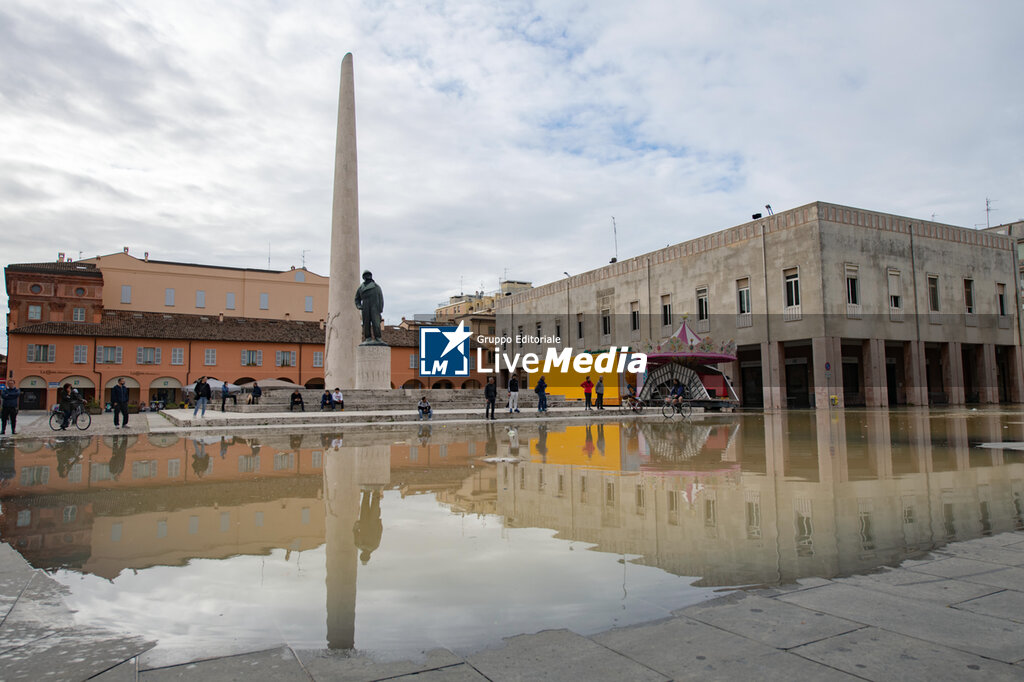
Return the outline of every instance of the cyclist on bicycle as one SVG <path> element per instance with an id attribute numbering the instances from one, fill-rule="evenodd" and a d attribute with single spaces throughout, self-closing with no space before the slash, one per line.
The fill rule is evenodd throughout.
<path id="1" fill-rule="evenodd" d="M 65 383 L 62 388 L 58 396 L 59 402 L 59 410 L 63 416 L 60 429 L 65 430 L 69 424 L 72 414 L 80 399 L 78 391 L 73 388 L 70 383 Z"/>
<path id="2" fill-rule="evenodd" d="M 668 396 L 665 400 L 666 404 L 670 404 L 674 407 L 678 407 L 685 397 L 685 389 L 678 379 L 674 381 L 673 386 Z"/>
<path id="3" fill-rule="evenodd" d="M 625 400 L 627 404 L 631 407 L 636 404 L 639 400 L 636 392 L 636 388 L 632 384 L 628 383 L 626 385 L 626 391 Z"/>

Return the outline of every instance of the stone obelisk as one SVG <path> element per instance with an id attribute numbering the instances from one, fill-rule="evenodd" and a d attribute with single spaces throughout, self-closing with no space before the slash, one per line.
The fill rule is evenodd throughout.
<path id="1" fill-rule="evenodd" d="M 359 237 L 357 165 L 353 62 L 352 53 L 347 53 L 342 62 L 338 114 L 330 253 L 328 316 L 326 323 L 325 383 L 328 390 L 337 387 L 348 389 L 356 387 L 356 348 L 361 336 L 359 313 L 354 307 L 353 292 L 361 280 Z"/>

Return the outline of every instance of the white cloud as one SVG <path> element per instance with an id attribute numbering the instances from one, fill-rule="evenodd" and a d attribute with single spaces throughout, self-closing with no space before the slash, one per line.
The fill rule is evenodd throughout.
<path id="1" fill-rule="evenodd" d="M 1021 218 L 1021 71 L 1016 38 L 1024 7 L 1010 0 L 987 3 L 982 10 L 951 1 L 835 4 L 670 2 L 361 2 L 154 3 L 56 0 L 43 5 L 16 0 L 0 8 L 0 122 L 6 138 L 0 168 L 0 216 L 7 263 L 54 259 L 58 250 L 89 256 L 130 246 L 160 259 L 265 267 L 269 241 L 272 267 L 298 265 L 305 248 L 310 269 L 327 274 L 339 62 L 347 50 L 355 55 L 362 259 L 388 293 L 388 319 L 425 312 L 457 289 L 494 288 L 499 277 L 545 281 L 604 264 L 613 254 L 611 215 L 618 222 L 620 258 L 741 222 L 769 202 L 778 210 L 820 199 L 969 226 L 985 222 L 984 197 L 996 198 L 995 223 Z"/>

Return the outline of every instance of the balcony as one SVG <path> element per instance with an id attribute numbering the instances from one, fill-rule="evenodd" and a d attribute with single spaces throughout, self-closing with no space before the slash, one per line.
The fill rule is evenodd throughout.
<path id="1" fill-rule="evenodd" d="M 710 323 L 708 318 L 696 320 L 694 326 L 694 331 L 698 333 L 705 333 L 709 332 L 710 327 Z"/>
<path id="2" fill-rule="evenodd" d="M 997 322 L 998 328 L 1003 329 L 1009 329 L 1011 326 L 1011 317 L 1007 315 L 998 315 Z"/>
<path id="3" fill-rule="evenodd" d="M 848 318 L 859 319 L 862 317 L 862 308 L 861 304 L 853 303 L 848 302 L 846 308 L 846 315 Z"/>
<path id="4" fill-rule="evenodd" d="M 752 326 L 752 315 L 749 311 L 745 313 L 738 313 L 736 316 L 736 328 L 746 328 Z"/>
<path id="5" fill-rule="evenodd" d="M 895 322 L 904 322 L 904 308 L 890 307 L 889 312 L 890 321 Z"/>
<path id="6" fill-rule="evenodd" d="M 800 305 L 784 306 L 783 313 L 783 322 L 802 320 L 802 310 Z"/>

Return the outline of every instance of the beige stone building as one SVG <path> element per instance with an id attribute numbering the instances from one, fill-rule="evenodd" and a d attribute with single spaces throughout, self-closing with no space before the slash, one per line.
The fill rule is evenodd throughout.
<path id="1" fill-rule="evenodd" d="M 739 360 L 724 367 L 744 405 L 766 408 L 859 405 L 871 406 L 1019 402 L 1024 399 L 1019 328 L 1016 243 L 1009 236 L 817 201 L 496 300 L 498 334 L 558 335 L 561 345 L 594 350 L 666 339 L 685 319 L 695 331 L 719 341 L 735 340 Z"/>

